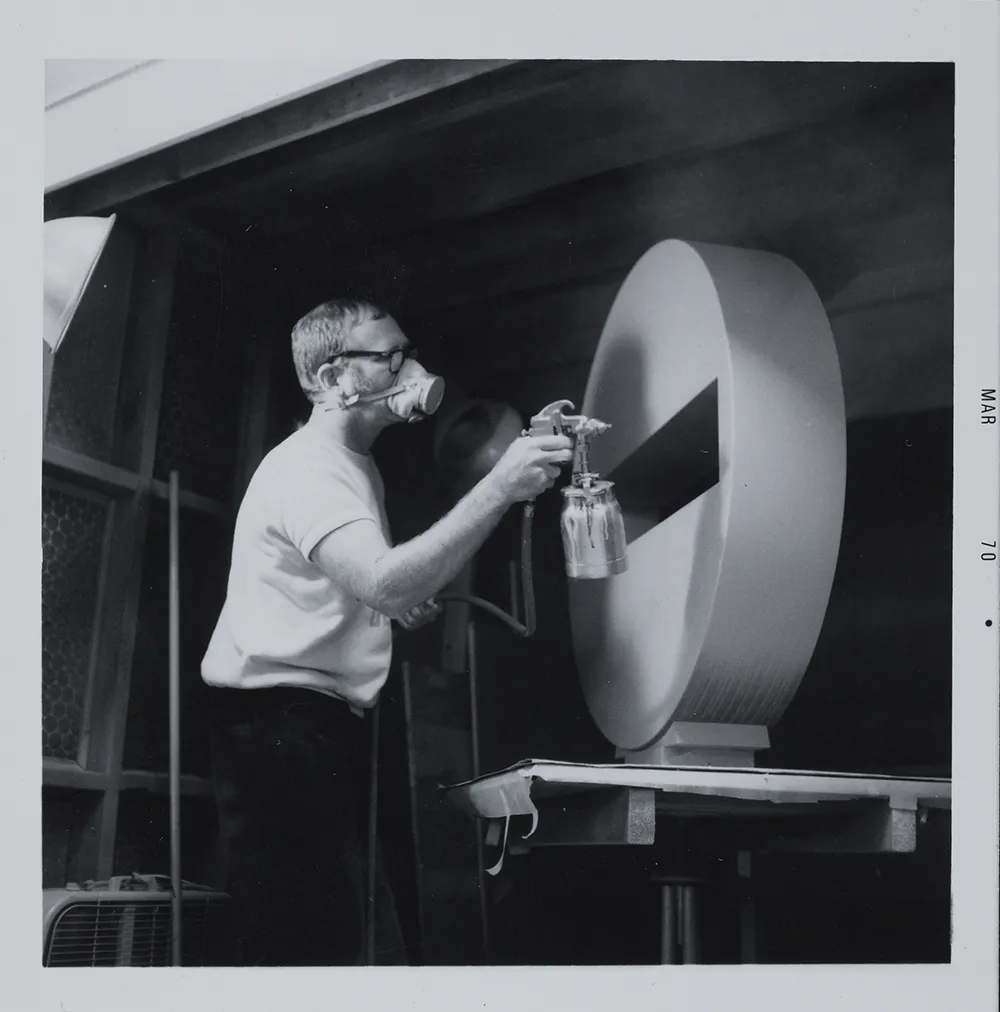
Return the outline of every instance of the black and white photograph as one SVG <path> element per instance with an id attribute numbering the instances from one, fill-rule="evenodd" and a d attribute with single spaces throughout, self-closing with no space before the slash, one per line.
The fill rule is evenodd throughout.
<path id="1" fill-rule="evenodd" d="M 599 968 L 642 970 L 662 1006 L 727 973 L 734 1004 L 752 968 L 855 975 L 893 970 L 909 982 L 962 965 L 982 984 L 996 973 L 996 861 L 980 872 L 982 928 L 959 930 L 960 811 L 970 807 L 964 746 L 996 759 L 997 653 L 996 350 L 962 306 L 963 292 L 997 288 L 962 252 L 962 65 L 956 58 L 870 58 L 833 47 L 830 56 L 541 55 L 356 58 L 341 44 L 328 59 L 176 58 L 147 41 L 142 59 L 45 55 L 41 244 L 40 676 L 22 719 L 42 732 L 36 834 L 42 905 L 36 964 L 68 1012 L 78 979 L 93 1003 L 145 967 L 241 984 L 340 967 L 360 1008 L 368 980 L 420 981 L 429 968 L 463 968 L 488 1005 L 493 980 L 531 968 L 592 974 Z M 968 520 L 964 432 L 973 431 L 987 526 Z M 996 798 L 985 797 L 979 850 L 996 857 Z M 957 605 L 966 571 L 981 581 L 978 610 Z"/>

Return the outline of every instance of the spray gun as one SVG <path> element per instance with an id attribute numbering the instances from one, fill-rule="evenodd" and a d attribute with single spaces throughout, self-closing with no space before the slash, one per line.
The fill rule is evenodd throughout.
<path id="1" fill-rule="evenodd" d="M 592 437 L 607 432 L 611 427 L 609 423 L 581 415 L 568 414 L 575 408 L 571 401 L 561 400 L 548 405 L 532 418 L 526 434 L 537 436 L 550 433 L 566 435 L 575 441 L 574 464 L 571 483 L 562 490 L 564 502 L 560 523 L 567 574 L 571 579 L 598 579 L 622 573 L 627 569 L 625 530 L 621 510 L 613 491 L 613 482 L 601 479 L 590 467 L 589 442 Z"/>
<path id="2" fill-rule="evenodd" d="M 609 424 L 599 420 L 571 414 L 574 406 L 571 401 L 561 400 L 548 405 L 531 418 L 529 429 L 521 431 L 523 436 L 566 435 L 575 441 L 574 466 L 570 485 L 562 489 L 564 501 L 560 522 L 567 574 L 572 579 L 599 579 L 624 572 L 627 568 L 624 525 L 620 508 L 612 491 L 613 483 L 602 479 L 589 468 L 589 439 L 610 430 Z M 521 531 L 521 577 L 524 611 L 524 623 L 497 606 L 479 597 L 449 593 L 437 595 L 437 601 L 461 601 L 483 609 L 503 622 L 519 635 L 527 637 L 535 633 L 536 620 L 531 558 L 532 526 L 535 504 L 533 500 L 524 503 Z"/>

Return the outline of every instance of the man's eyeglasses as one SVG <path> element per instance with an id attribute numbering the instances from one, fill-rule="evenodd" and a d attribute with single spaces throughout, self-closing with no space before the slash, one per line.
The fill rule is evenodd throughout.
<path id="1" fill-rule="evenodd" d="M 417 350 L 411 346 L 404 348 L 399 348 L 386 351 L 375 351 L 353 350 L 345 351 L 333 356 L 329 361 L 332 362 L 338 358 L 368 358 L 387 363 L 391 374 L 396 375 L 400 370 L 404 361 L 409 358 L 416 358 Z"/>

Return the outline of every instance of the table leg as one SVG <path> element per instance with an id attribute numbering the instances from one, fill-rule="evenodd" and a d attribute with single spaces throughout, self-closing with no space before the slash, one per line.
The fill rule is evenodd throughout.
<path id="1" fill-rule="evenodd" d="M 676 888 L 671 885 L 663 884 L 661 888 L 661 957 L 660 961 L 662 965 L 673 964 L 677 962 L 677 953 L 679 926 L 677 915 Z"/>

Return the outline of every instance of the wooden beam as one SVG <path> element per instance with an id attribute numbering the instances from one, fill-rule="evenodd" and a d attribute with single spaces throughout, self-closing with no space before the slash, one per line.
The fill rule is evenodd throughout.
<path id="1" fill-rule="evenodd" d="M 714 846 L 762 853 L 827 853 L 852 854 L 913 853 L 917 847 L 918 825 L 923 826 L 928 818 L 914 803 L 895 803 L 889 799 L 801 804 L 785 804 L 737 799 L 664 796 L 651 789 L 603 788 L 538 800 L 538 828 L 531 837 L 515 842 L 518 848 L 584 845 L 652 845 L 657 814 L 669 819 L 697 820 L 699 833 Z"/>
<path id="2" fill-rule="evenodd" d="M 43 787 L 93 791 L 104 791 L 108 785 L 108 776 L 105 772 L 85 769 L 73 762 L 43 757 L 42 778 Z"/>
<path id="3" fill-rule="evenodd" d="M 113 496 L 126 492 L 141 490 L 149 492 L 156 498 L 166 500 L 168 496 L 167 482 L 155 479 L 143 480 L 138 473 L 79 454 L 53 445 L 46 445 L 43 451 L 43 473 L 52 476 L 56 481 L 103 492 Z M 182 489 L 179 502 L 183 508 L 226 518 L 233 514 L 230 504 Z"/>
<path id="4" fill-rule="evenodd" d="M 569 794 L 539 804 L 539 820 L 536 832 L 525 841 L 517 840 L 518 846 L 536 847 L 578 845 L 652 845 L 655 837 L 655 791 L 650 789 L 612 788 Z"/>
<path id="5" fill-rule="evenodd" d="M 233 508 L 230 504 L 199 494 L 182 489 L 179 496 L 179 503 L 182 508 L 223 518 L 230 518 L 233 514 Z M 149 488 L 155 498 L 162 500 L 167 500 L 169 496 L 168 483 L 154 478 L 149 483 Z"/>
<path id="6" fill-rule="evenodd" d="M 169 790 L 169 774 L 135 770 L 122 770 L 119 786 L 120 790 L 140 790 L 158 794 L 167 794 Z M 186 796 L 210 798 L 214 796 L 212 782 L 207 779 L 192 775 L 183 774 L 180 779 L 181 794 Z"/>
<path id="7" fill-rule="evenodd" d="M 595 65 L 586 61 L 517 61 L 418 97 L 414 102 L 401 103 L 377 112 L 374 117 L 364 116 L 340 124 L 304 142 L 256 160 L 241 171 L 227 174 L 223 189 L 186 186 L 171 194 L 171 205 L 192 213 L 214 208 L 231 215 L 274 201 L 276 194 L 298 193 L 320 185 L 325 188 L 398 167 L 401 150 L 411 159 L 415 153 L 434 149 L 432 138 L 459 125 L 465 130 L 473 120 L 476 128 L 500 112 L 522 113 L 532 102 L 565 88 Z"/>
<path id="8" fill-rule="evenodd" d="M 353 77 L 202 134 L 60 189 L 46 196 L 46 215 L 52 217 L 97 213 L 203 174 L 430 93 L 453 86 L 506 65 L 508 60 L 436 61 L 406 60 L 383 64 Z"/>
<path id="9" fill-rule="evenodd" d="M 112 494 L 135 490 L 139 485 L 139 477 L 136 473 L 48 443 L 43 449 L 43 473 L 91 488 Z"/>

